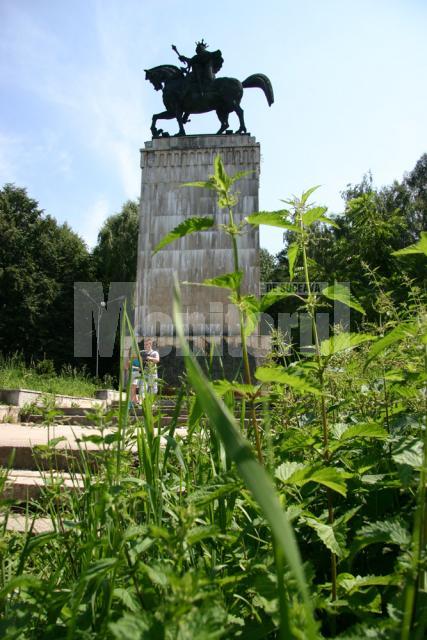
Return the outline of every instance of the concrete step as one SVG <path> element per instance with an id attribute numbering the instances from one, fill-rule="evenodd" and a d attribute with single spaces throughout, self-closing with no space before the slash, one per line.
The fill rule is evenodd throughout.
<path id="1" fill-rule="evenodd" d="M 54 425 L 75 426 L 89 426 L 87 427 L 95 426 L 93 417 L 89 415 L 74 414 L 76 415 L 57 415 L 54 419 Z M 44 416 L 33 414 L 28 414 L 21 416 L 21 424 L 26 426 L 37 425 L 41 425 L 45 424 L 45 420 Z M 108 420 L 108 424 L 116 424 L 118 419 L 114 417 Z"/>
<path id="2" fill-rule="evenodd" d="M 30 531 L 35 535 L 54 531 L 54 527 L 51 518 L 36 517 L 30 514 L 18 514 L 20 513 L 9 512 L 6 517 L 4 514 L 0 518 L 0 528 L 6 524 L 6 530 L 22 533 L 26 533 Z"/>
<path id="3" fill-rule="evenodd" d="M 0 404 L 0 422 L 16 422 L 19 418 L 19 407 L 8 405 L 4 405 Z"/>
<path id="4" fill-rule="evenodd" d="M 51 394 L 39 391 L 32 390 L 21 388 L 16 389 L 0 389 L 0 402 L 9 405 L 21 407 L 30 404 L 34 404 L 39 406 L 43 406 L 43 398 L 47 396 L 55 399 L 55 406 L 60 408 L 71 407 L 78 407 L 88 409 L 98 407 L 107 407 L 107 401 L 102 399 L 83 397 L 71 396 L 60 394 Z"/>
<path id="5" fill-rule="evenodd" d="M 162 415 L 161 421 L 163 425 L 168 425 L 172 422 L 173 418 L 173 416 L 166 416 Z M 188 423 L 188 416 L 186 416 L 180 415 L 177 419 L 177 424 L 184 425 Z"/>
<path id="6" fill-rule="evenodd" d="M 120 400 L 120 392 L 116 390 L 104 389 L 102 390 L 97 390 L 95 393 L 95 397 L 96 399 L 105 401 L 108 406 L 110 406 L 114 404 L 118 404 Z M 126 401 L 126 393 L 122 391 L 122 400 Z"/>
<path id="7" fill-rule="evenodd" d="M 56 416 L 54 420 L 54 425 L 69 425 L 92 426 L 98 426 L 94 424 L 94 418 L 89 414 L 85 415 L 77 414 L 65 414 Z M 44 424 L 45 419 L 43 416 L 35 414 L 28 414 L 21 417 L 22 424 L 28 425 L 35 424 Z M 172 416 L 162 416 L 161 422 L 163 427 L 169 425 L 172 420 Z M 116 425 L 118 422 L 118 416 L 113 416 L 104 421 L 105 423 L 111 425 Z M 177 421 L 181 426 L 187 424 L 188 420 L 185 416 L 180 416 Z M 142 411 L 138 409 L 135 413 L 138 419 L 142 419 Z M 154 413 L 154 418 L 157 423 L 157 415 Z M 131 411 L 130 417 L 132 420 L 134 416 Z"/>
<path id="8" fill-rule="evenodd" d="M 84 436 L 95 434 L 99 434 L 99 430 L 93 429 L 85 429 L 77 424 L 68 426 L 62 425 L 48 427 L 44 426 L 32 426 L 6 423 L 0 426 L 0 465 L 7 468 L 12 460 L 14 469 L 27 469 L 34 470 L 52 468 L 59 470 L 79 469 L 82 457 L 82 450 L 87 453 L 87 460 L 96 461 L 96 453 L 101 450 L 98 444 L 81 441 Z M 49 441 L 58 438 L 63 439 L 50 449 L 49 455 L 42 449 L 47 447 Z M 113 433 L 113 429 L 105 429 L 104 434 Z"/>
<path id="9" fill-rule="evenodd" d="M 4 487 L 0 497 L 3 498 L 24 501 L 35 499 L 39 497 L 43 490 L 49 487 L 58 487 L 62 490 L 66 489 L 75 490 L 83 489 L 83 477 L 79 474 L 72 474 L 64 472 L 31 470 L 25 469 L 13 469 L 8 472 Z"/>
<path id="10" fill-rule="evenodd" d="M 92 408 L 70 407 L 59 407 L 54 409 L 59 415 L 68 416 L 80 416 L 93 415 L 97 412 Z M 25 417 L 27 415 L 33 415 L 42 416 L 44 412 L 40 409 L 35 409 L 30 411 L 30 413 L 24 413 L 21 409 L 21 417 Z M 106 413 L 108 413 L 110 409 L 106 409 Z M 105 413 L 105 410 L 102 411 Z"/>
<path id="11" fill-rule="evenodd" d="M 57 412 L 67 416 L 79 416 L 92 415 L 98 413 L 93 408 L 71 407 L 56 407 Z M 153 405 L 152 410 L 153 414 L 156 415 L 160 412 L 164 415 L 173 415 L 175 411 L 175 406 L 169 410 L 169 408 L 165 409 L 161 406 Z M 108 407 L 107 409 L 103 409 L 102 413 L 118 413 L 119 409 L 119 405 L 114 407 Z M 0 405 L 0 409 L 4 408 L 5 409 L 18 411 L 17 407 L 4 405 Z M 41 408 L 30 411 L 30 414 L 37 415 L 43 415 Z M 189 414 L 186 408 L 182 407 L 180 414 L 184 416 Z M 137 410 L 140 414 L 142 412 L 142 408 L 138 405 Z M 21 408 L 21 415 L 29 415 L 24 413 Z"/>
<path id="12" fill-rule="evenodd" d="M 89 415 L 67 415 L 55 417 L 54 426 L 66 426 L 71 427 L 76 426 L 98 428 L 94 423 L 93 417 Z M 44 425 L 44 417 L 37 415 L 26 415 L 21 423 L 23 426 L 40 425 Z M 129 423 L 132 424 L 135 420 L 135 415 L 138 420 L 143 420 L 143 416 L 141 410 L 136 410 L 135 413 L 131 413 L 129 417 Z M 161 424 L 162 428 L 167 428 L 172 422 L 173 416 L 161 416 Z M 185 428 L 188 424 L 188 416 L 179 416 L 177 420 L 177 425 Z M 118 424 L 118 417 L 114 416 L 104 422 L 110 427 Z M 244 419 L 245 424 L 251 423 L 251 418 L 247 415 Z M 156 414 L 153 416 L 156 427 L 158 426 L 158 419 Z M 240 423 L 240 416 L 236 416 L 236 420 Z M 257 415 L 258 422 L 262 419 Z"/>
<path id="13" fill-rule="evenodd" d="M 175 408 L 174 408 L 170 410 L 166 410 L 163 408 L 159 409 L 153 409 L 153 413 L 155 414 L 161 411 L 161 413 L 165 416 L 171 416 L 174 414 Z M 236 418 L 239 418 L 241 414 L 241 407 L 236 407 L 233 412 Z M 189 415 L 187 409 L 183 409 L 185 410 L 181 410 L 180 415 L 183 416 L 187 416 Z M 250 411 L 248 407 L 246 407 L 246 411 L 245 412 L 247 417 L 249 415 Z M 256 408 L 256 414 L 259 415 L 261 414 L 261 410 L 258 408 Z"/>
<path id="14" fill-rule="evenodd" d="M 72 470 L 81 471 L 82 456 L 90 464 L 96 467 L 96 463 L 105 448 L 114 447 L 114 444 L 106 445 L 83 440 L 85 436 L 100 435 L 99 428 L 86 428 L 80 425 L 55 425 L 51 427 L 5 423 L 0 426 L 0 466 L 7 468 L 12 464 L 14 469 L 24 469 L 28 470 L 51 469 L 67 471 Z M 185 438 L 187 434 L 187 428 L 181 427 L 175 430 L 175 437 Z M 116 428 L 107 428 L 103 430 L 104 435 L 116 433 Z M 48 442 L 61 437 L 59 442 L 47 449 Z M 162 435 L 160 444 L 164 447 L 167 441 Z M 130 450 L 135 453 L 137 448 L 133 446 Z"/>

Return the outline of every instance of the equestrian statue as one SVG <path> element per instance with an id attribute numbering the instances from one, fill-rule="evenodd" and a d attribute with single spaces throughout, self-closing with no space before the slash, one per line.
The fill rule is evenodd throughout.
<path id="1" fill-rule="evenodd" d="M 240 126 L 236 133 L 241 134 L 247 133 L 244 118 L 244 112 L 240 105 L 243 95 L 243 88 L 262 88 L 270 107 L 275 100 L 271 83 L 268 77 L 260 73 L 252 74 L 241 83 L 238 79 L 225 77 L 215 78 L 223 63 L 221 50 L 211 52 L 207 50 L 208 46 L 203 40 L 196 43 L 196 55 L 190 58 L 180 54 L 174 44 L 172 47 L 185 67 L 179 67 L 172 65 L 162 65 L 145 70 L 147 80 L 151 82 L 156 91 L 162 90 L 164 104 L 167 110 L 153 115 L 151 129 L 153 138 L 170 135 L 161 129 L 156 128 L 157 121 L 163 119 L 176 119 L 179 126 L 178 136 L 186 135 L 184 126 L 189 120 L 190 114 L 195 114 L 215 111 L 220 121 L 221 126 L 216 134 L 222 134 L 226 132 L 229 126 L 228 119 L 230 113 L 235 112 L 238 117 Z"/>

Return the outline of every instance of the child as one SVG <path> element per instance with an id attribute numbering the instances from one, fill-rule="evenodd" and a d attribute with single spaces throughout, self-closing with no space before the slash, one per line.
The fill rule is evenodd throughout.
<path id="1" fill-rule="evenodd" d="M 140 360 L 138 354 L 132 347 L 129 351 L 129 356 L 127 361 L 125 365 L 125 371 L 129 372 L 129 368 L 130 370 L 131 381 L 130 388 L 130 400 L 129 407 L 131 408 L 138 403 L 137 395 L 137 391 L 141 381 L 141 367 Z"/>
<path id="2" fill-rule="evenodd" d="M 153 350 L 153 340 L 147 337 L 144 341 L 144 349 L 141 353 L 141 356 L 143 364 L 143 371 L 142 394 L 145 395 L 145 393 L 156 394 L 158 390 L 157 382 L 158 376 L 157 369 L 157 365 L 160 361 L 160 359 L 158 351 Z"/>

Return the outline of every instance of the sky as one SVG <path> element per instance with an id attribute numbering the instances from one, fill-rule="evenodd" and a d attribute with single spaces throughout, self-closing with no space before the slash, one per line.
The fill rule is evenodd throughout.
<path id="1" fill-rule="evenodd" d="M 377 186 L 391 183 L 413 168 L 418 158 L 427 150 L 427 37 L 427 0 L 266 0 L 262 2 L 178 0 L 0 0 L 0 188 L 8 181 L 25 188 L 45 212 L 70 225 L 93 248 L 104 219 L 120 210 L 125 201 L 140 196 L 139 150 L 150 137 L 151 114 L 164 110 L 160 96 L 144 78 L 144 69 L 161 64 L 179 64 L 170 44 L 189 57 L 194 54 L 195 42 L 204 37 L 212 50 L 221 49 L 225 63 L 219 74 L 243 79 L 257 71 L 268 75 L 273 85 L 276 100 L 270 109 L 261 90 L 247 89 L 242 101 L 248 130 L 261 144 L 260 210 L 281 209 L 281 200 L 319 183 L 318 203 L 327 205 L 332 214 L 344 210 L 340 193 L 348 183 L 357 183 L 369 169 Z M 192 116 L 187 133 L 211 133 L 219 129 L 215 115 Z M 260 244 L 274 254 L 282 249 L 282 233 L 263 227 Z M 161 126 L 174 134 L 178 130 L 174 120 Z M 238 128 L 237 116 L 231 115 L 230 126 Z"/>

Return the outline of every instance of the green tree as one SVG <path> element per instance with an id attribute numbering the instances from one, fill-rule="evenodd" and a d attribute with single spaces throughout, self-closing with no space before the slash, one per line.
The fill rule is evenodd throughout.
<path id="1" fill-rule="evenodd" d="M 420 237 L 420 232 L 427 230 L 427 152 L 420 157 L 412 171 L 405 175 L 403 182 L 409 193 L 411 211 L 410 220 L 411 223 L 410 228 L 414 241 Z"/>
<path id="2" fill-rule="evenodd" d="M 59 226 L 54 218 L 45 214 L 36 201 L 28 196 L 26 190 L 7 183 L 0 191 L 0 286 L 0 351 L 4 354 L 22 351 L 27 359 L 32 358 L 37 359 L 44 356 L 51 358 L 58 364 L 71 361 L 73 357 L 73 328 L 74 282 L 80 280 L 90 280 L 92 276 L 90 255 L 84 241 L 65 224 Z"/>
<path id="3" fill-rule="evenodd" d="M 260 248 L 260 278 L 261 282 L 271 282 L 272 278 L 276 265 L 276 259 L 266 248 Z"/>
<path id="4" fill-rule="evenodd" d="M 335 227 L 329 227 L 317 222 L 311 226 L 307 241 L 311 258 L 309 265 L 310 277 L 314 280 L 331 282 L 336 281 L 349 282 L 353 292 L 362 302 L 371 320 L 376 320 L 381 312 L 379 300 L 390 305 L 407 303 L 409 299 L 410 284 L 425 288 L 425 260 L 423 256 L 414 256 L 403 263 L 391 254 L 417 240 L 425 226 L 427 218 L 427 154 L 423 154 L 414 169 L 400 181 L 395 181 L 390 185 L 378 189 L 374 187 L 371 174 L 365 175 L 359 184 L 347 186 L 342 195 L 345 202 L 345 212 L 335 218 Z M 272 277 L 278 281 L 286 281 L 289 277 L 287 250 L 278 254 L 278 265 Z M 294 232 L 286 230 L 285 241 L 288 246 L 296 240 Z M 279 304 L 281 310 L 286 306 L 288 302 Z"/>
<path id="5" fill-rule="evenodd" d="M 139 219 L 139 206 L 137 202 L 128 200 L 123 206 L 120 212 L 107 218 L 98 235 L 98 242 L 93 252 L 97 278 L 106 285 L 112 282 L 134 282 L 136 278 Z"/>

